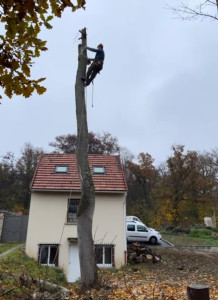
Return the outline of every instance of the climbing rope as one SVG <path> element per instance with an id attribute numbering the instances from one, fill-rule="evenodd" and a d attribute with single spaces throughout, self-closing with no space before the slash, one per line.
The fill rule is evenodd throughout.
<path id="1" fill-rule="evenodd" d="M 94 81 L 92 81 L 92 107 L 94 107 Z M 85 88 L 85 104 L 87 108 L 87 101 L 88 99 L 87 94 L 88 96 L 87 89 L 87 85 Z"/>
<path id="2" fill-rule="evenodd" d="M 87 108 L 87 86 L 85 86 L 85 104 Z"/>
<path id="3" fill-rule="evenodd" d="M 94 96 L 94 81 L 92 81 L 92 107 L 94 107 L 94 100 L 93 102 Z"/>

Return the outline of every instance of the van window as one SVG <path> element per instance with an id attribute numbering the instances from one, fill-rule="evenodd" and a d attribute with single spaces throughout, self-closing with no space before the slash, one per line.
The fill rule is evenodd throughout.
<path id="1" fill-rule="evenodd" d="M 147 228 L 146 227 L 141 225 L 137 225 L 137 231 L 142 232 L 148 232 Z"/>
<path id="2" fill-rule="evenodd" d="M 127 226 L 127 230 L 130 231 L 135 231 L 135 225 L 129 224 Z"/>

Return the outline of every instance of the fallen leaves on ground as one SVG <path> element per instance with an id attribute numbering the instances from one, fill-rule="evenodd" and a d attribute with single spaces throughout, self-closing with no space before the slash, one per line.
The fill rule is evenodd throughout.
<path id="1" fill-rule="evenodd" d="M 130 265 L 117 270 L 99 270 L 100 287 L 87 292 L 84 294 L 78 294 L 79 286 L 75 285 L 71 295 L 71 299 L 88 300 L 102 300 L 107 299 L 111 300 L 115 299 L 124 300 L 187 300 L 187 286 L 191 284 L 201 284 L 208 285 L 210 290 L 210 300 L 218 300 L 218 254 L 213 254 L 199 253 L 192 251 L 173 249 L 158 249 L 158 253 L 163 257 L 162 261 L 154 264 L 150 261 L 140 264 Z"/>

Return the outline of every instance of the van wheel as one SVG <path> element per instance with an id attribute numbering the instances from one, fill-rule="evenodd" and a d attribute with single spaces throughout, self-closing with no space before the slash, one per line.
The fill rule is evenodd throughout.
<path id="1" fill-rule="evenodd" d="M 149 240 L 150 243 L 152 244 L 156 244 L 157 242 L 157 238 L 154 236 L 152 236 Z"/>

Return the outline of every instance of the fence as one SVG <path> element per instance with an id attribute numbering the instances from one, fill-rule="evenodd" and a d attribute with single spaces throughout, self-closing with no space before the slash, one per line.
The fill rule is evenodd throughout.
<path id="1" fill-rule="evenodd" d="M 27 231 L 28 221 L 28 216 L 22 216 L 24 215 L 19 216 L 11 215 L 5 215 L 4 217 L 2 230 L 1 237 L 1 242 L 25 242 L 26 240 Z"/>

